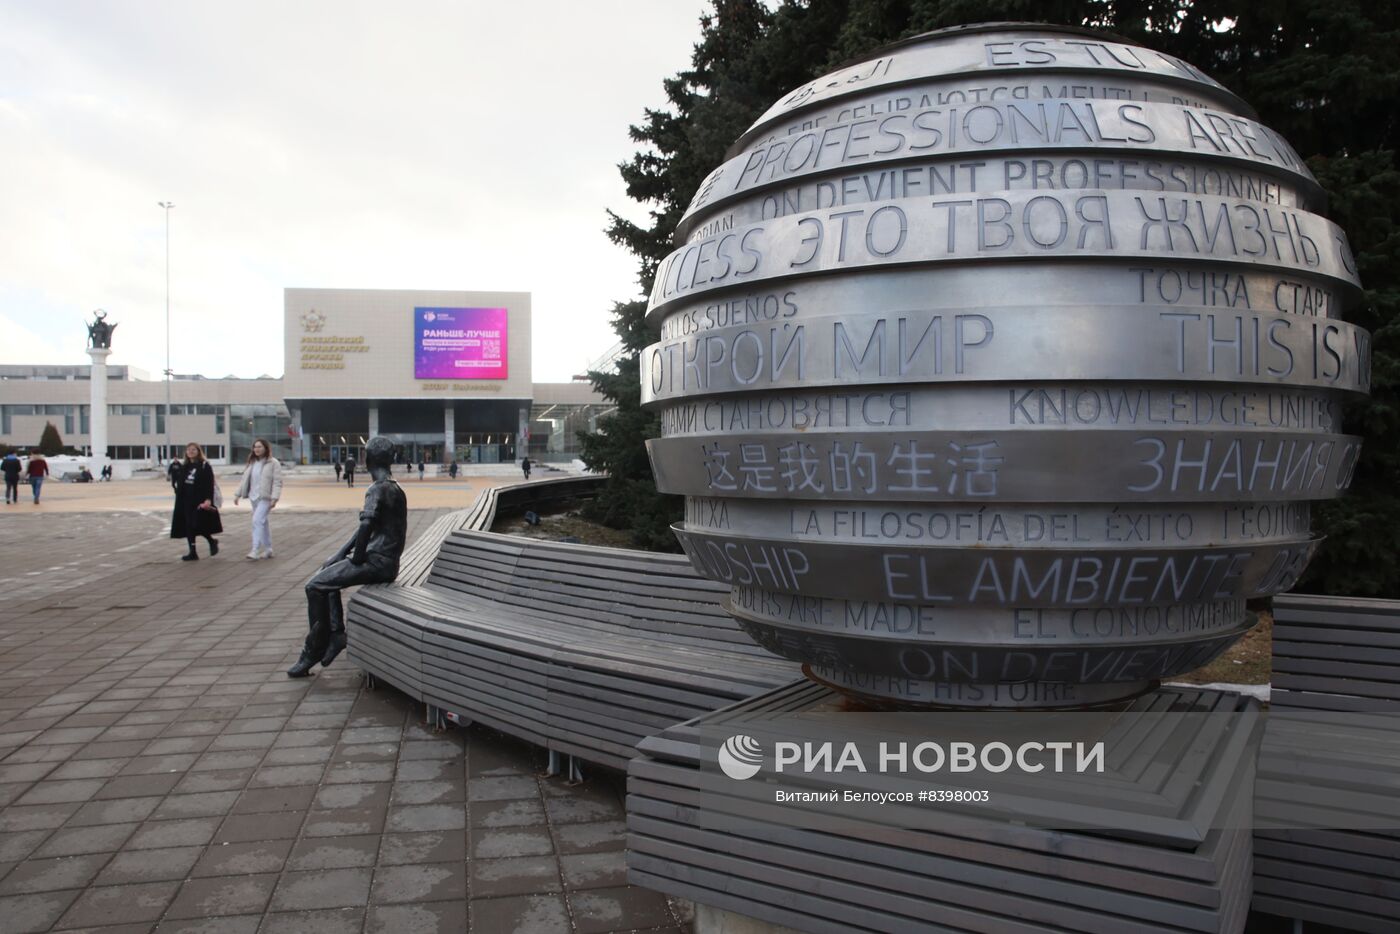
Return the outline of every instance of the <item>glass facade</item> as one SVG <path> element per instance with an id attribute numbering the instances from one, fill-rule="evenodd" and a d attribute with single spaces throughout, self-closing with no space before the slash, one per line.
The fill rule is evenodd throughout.
<path id="1" fill-rule="evenodd" d="M 261 437 L 271 448 L 273 456 L 284 462 L 293 463 L 293 453 L 289 431 L 291 420 L 286 408 L 279 405 L 263 404 L 259 405 L 232 405 L 228 407 L 228 424 L 232 463 L 245 462 L 250 455 L 253 442 Z M 223 432 L 223 424 L 218 424 L 216 430 Z M 224 417 L 220 414 L 217 421 L 222 422 Z"/>
<path id="2" fill-rule="evenodd" d="M 578 458 L 580 445 L 578 439 L 579 432 L 596 432 L 598 419 L 612 412 L 615 408 L 611 403 L 557 404 L 536 403 L 532 406 L 530 420 L 529 456 L 534 460 L 543 462 L 566 463 Z"/>

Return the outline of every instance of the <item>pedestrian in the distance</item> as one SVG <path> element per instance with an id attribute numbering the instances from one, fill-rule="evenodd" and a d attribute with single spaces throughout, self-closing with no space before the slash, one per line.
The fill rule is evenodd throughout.
<path id="1" fill-rule="evenodd" d="M 40 504 L 42 486 L 49 473 L 47 462 L 42 453 L 36 452 L 29 458 L 26 475 L 32 490 L 34 504 Z"/>
<path id="2" fill-rule="evenodd" d="M 17 504 L 19 495 L 18 490 L 19 479 L 23 469 L 23 465 L 18 457 L 14 452 L 10 452 L 0 462 L 0 471 L 3 475 L 5 488 L 6 504 Z"/>
<path id="3" fill-rule="evenodd" d="M 223 531 L 218 510 L 216 481 L 212 467 L 205 458 L 201 446 L 190 442 L 186 449 L 186 458 L 180 465 L 176 486 L 176 499 L 170 535 L 174 539 L 185 538 L 188 543 L 188 553 L 181 559 L 185 561 L 199 560 L 196 550 L 196 538 L 202 536 L 208 543 L 210 557 L 217 555 L 220 546 L 213 536 Z"/>
<path id="4" fill-rule="evenodd" d="M 172 461 L 167 469 L 167 478 L 173 489 L 178 491 L 179 487 L 179 478 L 182 471 L 182 463 L 178 458 Z"/>
<path id="5" fill-rule="evenodd" d="M 532 464 L 528 457 L 523 457 L 521 463 L 521 468 L 525 479 L 528 480 L 530 476 Z"/>
<path id="6" fill-rule="evenodd" d="M 425 475 L 425 461 L 420 460 L 418 467 L 419 478 L 421 482 Z"/>
<path id="7" fill-rule="evenodd" d="M 458 465 L 455 459 L 451 463 L 449 469 L 449 476 L 453 481 L 457 477 L 458 471 Z"/>
<path id="8" fill-rule="evenodd" d="M 337 484 L 340 481 L 342 472 L 342 466 L 340 462 L 335 462 L 333 466 L 334 466 L 335 476 Z"/>
<path id="9" fill-rule="evenodd" d="M 268 517 L 272 509 L 276 507 L 282 493 L 283 481 L 282 468 L 279 460 L 271 455 L 270 448 L 265 440 L 258 439 L 253 442 L 250 457 L 234 499 L 235 506 L 245 497 L 249 499 L 253 508 L 252 527 L 252 549 L 246 557 L 254 560 L 272 558 L 273 554 Z"/>
<path id="10" fill-rule="evenodd" d="M 353 487 L 353 483 L 356 466 L 356 460 L 352 457 L 346 459 L 344 467 L 344 475 L 347 483 L 347 487 Z"/>

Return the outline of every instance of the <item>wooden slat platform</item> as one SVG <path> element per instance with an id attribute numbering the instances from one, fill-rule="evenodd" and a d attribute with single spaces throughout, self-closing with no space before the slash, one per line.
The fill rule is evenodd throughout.
<path id="1" fill-rule="evenodd" d="M 1393 724 L 1400 711 L 1400 601 L 1285 594 L 1274 599 L 1272 714 L 1260 755 L 1257 806 L 1260 828 L 1255 835 L 1255 909 L 1279 916 L 1375 934 L 1400 930 L 1400 751 L 1400 736 Z M 1287 829 L 1304 824 L 1318 829 Z"/>
<path id="2" fill-rule="evenodd" d="M 1249 830 L 1219 816 L 1246 807 L 1253 783 L 1252 753 L 1230 733 L 1212 735 L 1213 715 L 1196 720 L 1203 728 L 1190 738 L 1176 736 L 1149 697 L 1125 714 L 1108 759 L 1119 764 L 1114 774 L 1063 781 L 1062 791 L 1072 795 L 1078 782 L 1093 790 L 1092 806 L 1134 815 L 1148 796 L 1159 795 L 1181 819 L 1158 830 L 1161 839 L 1139 839 L 1135 833 L 1050 829 L 1044 821 L 1014 820 L 977 807 L 929 830 L 929 805 L 889 805 L 877 815 L 776 802 L 776 790 L 890 790 L 893 782 L 923 783 L 924 778 L 852 773 L 816 776 L 766 772 L 748 782 L 729 779 L 715 765 L 717 737 L 742 730 L 768 749 L 774 736 L 795 742 L 805 738 L 801 719 L 769 721 L 769 715 L 810 711 L 822 687 L 798 682 L 676 727 L 644 741 L 628 772 L 628 881 L 800 931 L 1135 932 L 1237 932 L 1249 910 L 1252 854 Z M 1222 711 L 1225 721 L 1248 731 L 1254 702 L 1204 691 L 1162 691 L 1174 712 Z M 1178 781 L 1173 763 L 1183 761 L 1181 741 L 1208 753 Z M 1057 814 L 1062 802 L 1028 798 L 1027 804 Z M 1135 732 L 1132 721 L 1139 712 L 1149 729 Z"/>

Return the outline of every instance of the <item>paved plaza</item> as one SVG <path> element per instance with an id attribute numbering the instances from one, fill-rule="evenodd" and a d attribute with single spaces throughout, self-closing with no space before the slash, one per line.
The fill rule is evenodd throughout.
<path id="1" fill-rule="evenodd" d="M 478 727 L 436 733 L 422 723 L 422 707 L 386 685 L 371 691 L 347 656 L 308 680 L 286 678 L 306 630 L 303 582 L 355 529 L 350 503 L 273 513 L 274 560 L 248 562 L 249 513 L 227 510 L 221 555 L 182 564 L 183 543 L 167 539 L 169 493 L 161 504 L 121 511 L 77 511 L 65 495 L 0 511 L 0 931 L 212 932 L 534 932 L 681 931 L 688 925 L 683 905 L 624 883 L 622 778 L 593 772 L 580 788 L 543 775 L 542 753 Z M 444 510 L 424 507 L 410 513 L 410 540 Z M 135 481 L 96 488 L 101 495 L 129 497 L 147 492 Z"/>

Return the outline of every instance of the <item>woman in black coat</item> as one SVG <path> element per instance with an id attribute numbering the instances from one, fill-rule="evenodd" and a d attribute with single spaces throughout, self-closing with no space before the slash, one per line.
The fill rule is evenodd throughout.
<path id="1" fill-rule="evenodd" d="M 198 444 L 187 444 L 186 457 L 175 474 L 176 499 L 170 538 L 186 538 L 189 552 L 181 559 L 187 561 L 197 560 L 196 538 L 202 536 L 208 541 L 210 557 L 218 554 L 219 544 L 212 536 L 223 531 L 218 510 L 214 507 L 215 481 L 213 470 L 204 457 L 202 449 Z"/>

